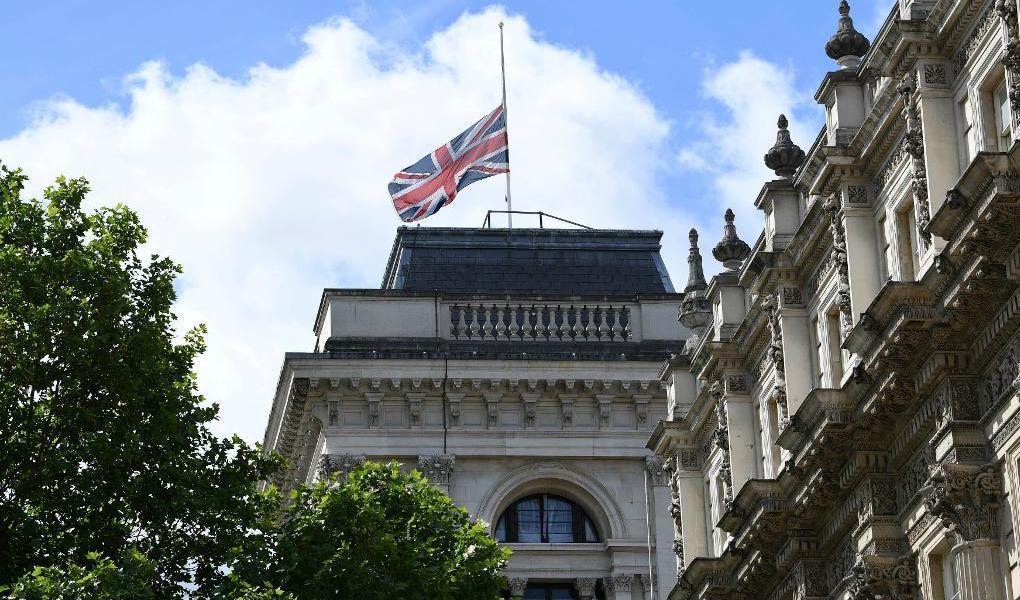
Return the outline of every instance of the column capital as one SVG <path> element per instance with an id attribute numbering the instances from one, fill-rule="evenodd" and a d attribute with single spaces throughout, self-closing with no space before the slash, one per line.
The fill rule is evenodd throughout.
<path id="1" fill-rule="evenodd" d="M 345 479 L 351 471 L 363 465 L 367 460 L 366 455 L 342 454 L 325 454 L 320 457 L 318 469 L 318 478 L 324 479 L 334 474 L 338 474 L 338 478 Z"/>
<path id="2" fill-rule="evenodd" d="M 998 538 L 998 512 L 1004 494 L 1002 477 L 999 466 L 993 463 L 981 467 L 947 463 L 933 468 L 928 483 L 923 490 L 927 510 L 940 519 L 947 530 L 960 542 Z"/>
<path id="3" fill-rule="evenodd" d="M 870 555 L 859 555 L 857 562 L 852 569 L 848 597 L 852 599 L 875 598 L 898 598 L 913 600 L 918 597 L 918 578 L 914 556 L 903 556 L 897 559 Z"/>
<path id="4" fill-rule="evenodd" d="M 653 485 L 662 486 L 668 485 L 672 469 L 674 464 L 673 460 L 658 454 L 645 456 L 645 468 L 651 478 Z"/>
<path id="5" fill-rule="evenodd" d="M 442 485 L 449 485 L 455 465 L 455 455 L 451 454 L 438 454 L 434 455 L 418 455 L 418 469 L 428 480 L 435 484 Z"/>
<path id="6" fill-rule="evenodd" d="M 508 579 L 508 585 L 511 598 L 522 598 L 526 590 L 528 583 L 528 578 L 524 577 L 513 577 Z"/>
<path id="7" fill-rule="evenodd" d="M 591 600 L 595 595 L 597 583 L 597 579 L 593 577 L 583 577 L 574 579 L 574 587 L 578 594 L 581 600 Z"/>

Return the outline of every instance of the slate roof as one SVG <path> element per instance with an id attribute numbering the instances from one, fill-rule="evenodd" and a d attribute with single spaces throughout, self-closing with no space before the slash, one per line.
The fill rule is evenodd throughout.
<path id="1" fill-rule="evenodd" d="M 606 295 L 673 293 L 674 289 L 659 252 L 662 231 L 563 229 L 513 229 L 399 227 L 381 287 L 387 289 L 473 294 Z"/>

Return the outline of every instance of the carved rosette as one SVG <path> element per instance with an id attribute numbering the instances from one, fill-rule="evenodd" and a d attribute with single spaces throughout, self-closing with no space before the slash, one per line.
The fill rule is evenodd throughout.
<path id="1" fill-rule="evenodd" d="M 455 463 L 455 455 L 447 454 L 440 454 L 438 455 L 420 455 L 418 458 L 418 470 L 430 481 L 435 484 L 448 485 L 450 482 Z"/>
<path id="2" fill-rule="evenodd" d="M 915 105 L 916 89 L 917 91 L 916 73 L 909 73 L 901 82 L 897 89 L 903 101 L 903 112 L 906 123 L 906 130 L 904 142 L 904 150 L 911 159 L 912 187 L 915 201 L 914 206 L 916 223 L 919 235 L 918 237 L 922 251 L 926 250 L 931 241 L 931 235 L 928 230 L 930 219 L 930 211 L 926 169 L 924 157 L 924 143 L 921 119 Z"/>
<path id="3" fill-rule="evenodd" d="M 770 344 L 768 355 L 775 366 L 775 381 L 773 389 L 773 397 L 779 409 L 780 419 L 778 426 L 780 432 L 784 431 L 789 423 L 789 418 L 785 374 L 785 365 L 779 296 L 778 290 L 774 295 L 767 296 L 762 306 L 768 312 L 768 328 L 770 336 Z"/>
<path id="4" fill-rule="evenodd" d="M 857 562 L 852 569 L 851 581 L 848 591 L 849 600 L 914 600 L 919 597 L 915 556 L 905 556 L 895 559 L 869 555 L 859 555 Z"/>
<path id="5" fill-rule="evenodd" d="M 982 467 L 954 464 L 942 464 L 932 468 L 931 476 L 925 489 L 925 504 L 928 511 L 940 519 L 945 527 L 959 542 L 998 538 L 998 513 L 1003 497 L 1003 481 L 997 464 L 990 464 Z"/>
<path id="6" fill-rule="evenodd" d="M 1015 127 L 1020 126 L 1020 28 L 1018 24 L 1017 6 L 1014 0 L 997 0 L 995 4 L 995 10 L 1005 27 L 1006 33 L 1005 51 L 1002 60 L 1006 72 L 1007 84 L 1013 123 Z"/>
<path id="7" fill-rule="evenodd" d="M 835 194 L 828 199 L 824 206 L 829 215 L 830 221 L 830 230 L 833 240 L 830 262 L 837 273 L 837 304 L 840 315 L 840 327 L 841 339 L 845 340 L 853 326 L 852 307 L 848 266 L 848 258 L 841 200 L 839 195 Z"/>
<path id="8" fill-rule="evenodd" d="M 344 479 L 355 469 L 365 464 L 367 460 L 366 455 L 340 454 L 326 454 L 321 456 L 318 468 L 318 474 L 320 479 L 325 479 L 331 476 L 335 475 L 340 479 Z"/>

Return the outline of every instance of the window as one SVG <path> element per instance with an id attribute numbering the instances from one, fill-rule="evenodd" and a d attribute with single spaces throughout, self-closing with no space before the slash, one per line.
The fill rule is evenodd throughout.
<path id="1" fill-rule="evenodd" d="M 886 229 L 887 223 L 884 214 L 877 223 L 877 230 L 879 247 L 882 259 L 880 266 L 880 275 L 883 280 L 888 280 L 892 278 L 891 270 L 893 263 L 893 259 L 891 247 Z"/>
<path id="2" fill-rule="evenodd" d="M 915 258 L 917 254 L 917 229 L 912 202 L 908 202 L 896 214 L 896 236 L 898 255 L 898 281 L 912 281 L 916 278 L 915 269 Z"/>
<path id="3" fill-rule="evenodd" d="M 962 161 L 964 170 L 969 165 L 979 150 L 979 132 L 975 122 L 975 113 L 973 104 L 968 96 L 964 96 L 959 102 L 958 109 L 961 133 L 962 149 Z"/>
<path id="4" fill-rule="evenodd" d="M 836 388 L 840 386 L 843 373 L 841 342 L 840 319 L 838 308 L 833 307 L 826 315 L 826 334 L 828 342 L 828 353 L 830 382 L 828 387 Z"/>
<path id="5" fill-rule="evenodd" d="M 812 360 L 813 374 L 813 382 L 815 387 L 822 387 L 822 383 L 824 378 L 824 360 L 822 350 L 822 340 L 825 339 L 821 329 L 821 325 L 817 316 L 812 319 L 811 335 L 815 350 Z"/>
<path id="6" fill-rule="evenodd" d="M 998 151 L 1003 152 L 1007 151 L 1011 142 L 1011 123 L 1009 99 L 1005 79 L 994 88 L 993 97 L 997 143 L 997 147 Z"/>
<path id="7" fill-rule="evenodd" d="M 518 500 L 507 509 L 497 522 L 496 537 L 498 541 L 512 543 L 597 543 L 599 539 L 592 521 L 576 503 L 554 495 L 535 495 Z"/>

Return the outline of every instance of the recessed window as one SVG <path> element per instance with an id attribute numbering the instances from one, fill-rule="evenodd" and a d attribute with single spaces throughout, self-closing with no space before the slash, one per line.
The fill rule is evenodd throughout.
<path id="1" fill-rule="evenodd" d="M 907 202 L 896 214 L 896 233 L 898 253 L 898 280 L 903 281 L 912 281 L 916 279 L 915 266 L 915 258 L 918 254 L 917 229 L 912 202 Z"/>
<path id="2" fill-rule="evenodd" d="M 840 387 L 843 371 L 841 343 L 840 318 L 838 309 L 834 307 L 826 315 L 826 333 L 828 341 L 828 352 L 830 381 L 828 387 L 836 388 Z"/>
<path id="3" fill-rule="evenodd" d="M 973 104 L 969 96 L 964 96 L 959 102 L 958 107 L 958 111 L 961 133 L 963 156 L 963 169 L 967 167 L 976 155 L 980 148 L 979 139 L 979 132 L 976 126 L 975 111 Z"/>
<path id="4" fill-rule="evenodd" d="M 576 503 L 561 497 L 547 494 L 530 496 L 517 501 L 506 510 L 497 522 L 496 537 L 498 541 L 510 543 L 598 543 L 599 539 L 593 522 Z"/>
<path id="5" fill-rule="evenodd" d="M 998 151 L 1003 152 L 1007 151 L 1011 142 L 1011 128 L 1010 107 L 1007 89 L 1005 79 L 994 88 L 993 97 Z"/>

